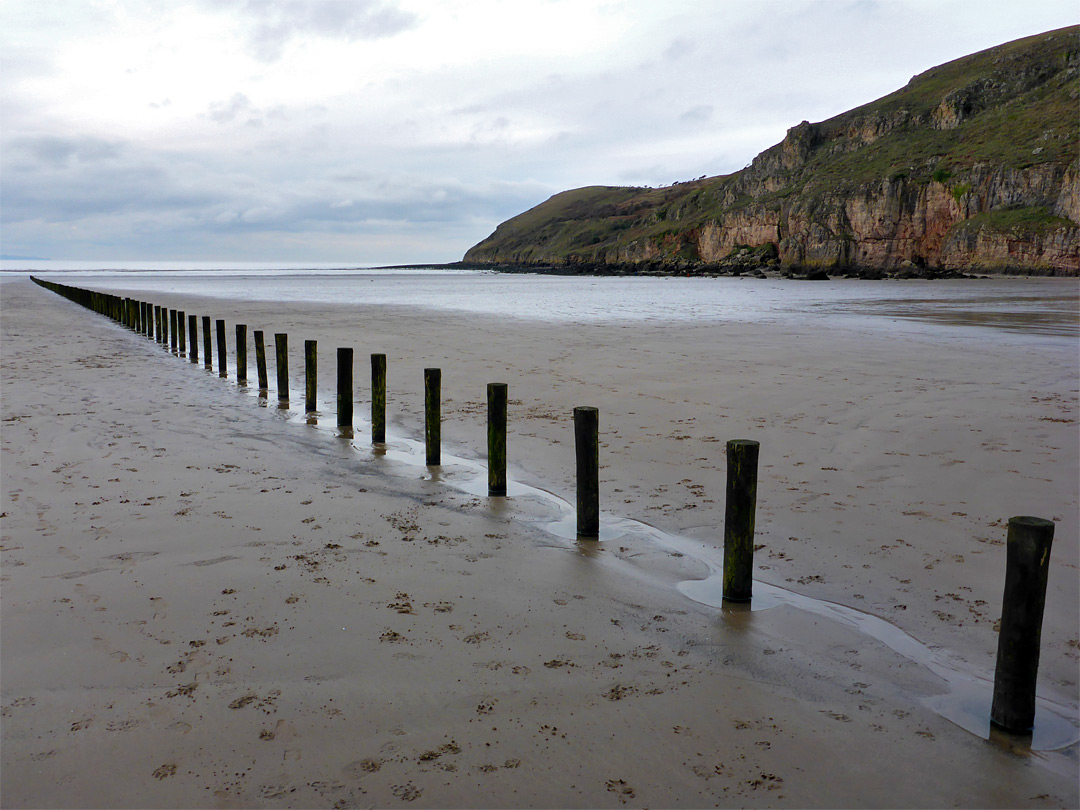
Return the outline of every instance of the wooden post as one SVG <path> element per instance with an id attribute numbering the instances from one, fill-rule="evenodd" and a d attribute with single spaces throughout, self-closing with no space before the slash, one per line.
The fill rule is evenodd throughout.
<path id="1" fill-rule="evenodd" d="M 161 345 L 166 348 L 168 348 L 170 335 L 169 330 L 169 320 L 168 315 L 169 311 L 167 307 L 160 307 L 161 323 Z"/>
<path id="2" fill-rule="evenodd" d="M 227 362 L 226 339 L 226 323 L 222 318 L 215 321 L 216 329 L 218 362 L 219 376 L 223 378 L 227 378 Z"/>
<path id="3" fill-rule="evenodd" d="M 154 322 L 156 331 L 155 336 L 156 342 L 160 344 L 162 341 L 162 322 L 161 309 L 160 305 L 154 305 Z"/>
<path id="4" fill-rule="evenodd" d="M 169 308 L 170 337 L 170 349 L 172 353 L 177 354 L 179 349 L 178 344 L 178 314 L 176 310 Z"/>
<path id="5" fill-rule="evenodd" d="M 198 363 L 199 359 L 198 342 L 198 316 L 194 315 L 188 315 L 188 322 L 189 360 L 193 363 Z"/>
<path id="6" fill-rule="evenodd" d="M 573 412 L 575 436 L 577 479 L 577 534 L 583 537 L 599 537 L 599 453 L 598 430 L 598 409 L 594 407 L 575 407 Z"/>
<path id="7" fill-rule="evenodd" d="M 317 410 L 317 340 L 305 340 L 305 412 L 312 412 Z"/>
<path id="8" fill-rule="evenodd" d="M 598 409 L 594 407 L 575 407 L 573 413 L 574 420 L 577 469 L 577 532 L 580 537 L 599 537 L 599 453 L 598 430 Z"/>
<path id="9" fill-rule="evenodd" d="M 248 365 L 247 356 L 247 328 L 245 324 L 235 324 L 236 346 L 236 352 L 237 380 L 239 384 L 246 385 Z"/>
<path id="10" fill-rule="evenodd" d="M 751 600 L 753 573 L 753 554 L 756 508 L 756 493 L 759 441 L 739 439 L 727 441 L 727 477 L 724 544 L 723 599 L 732 602 L 744 602 Z"/>
<path id="11" fill-rule="evenodd" d="M 441 369 L 427 367 L 424 371 L 425 409 L 425 429 L 426 463 L 430 466 L 441 465 Z"/>
<path id="12" fill-rule="evenodd" d="M 506 460 L 507 407 L 508 389 L 507 383 L 489 383 L 487 387 L 488 413 L 488 483 L 489 495 L 505 495 L 507 491 Z"/>
<path id="13" fill-rule="evenodd" d="M 352 428 L 353 422 L 353 348 L 338 347 L 337 352 L 337 424 L 339 428 Z"/>
<path id="14" fill-rule="evenodd" d="M 186 319 L 184 311 L 177 311 L 177 341 L 178 355 L 181 357 L 186 357 Z"/>
<path id="15" fill-rule="evenodd" d="M 1030 516 L 1014 516 L 1008 521 L 1006 572 L 990 723 L 1008 732 L 1019 734 L 1031 733 L 1034 723 L 1036 704 L 1036 684 L 1040 652 L 1041 632 L 1048 576 L 1049 560 L 1055 525 L 1052 521 Z"/>
<path id="16" fill-rule="evenodd" d="M 385 354 L 371 354 L 371 384 L 372 388 L 371 403 L 372 443 L 384 443 L 386 439 L 386 402 L 387 366 Z"/>
<path id="17" fill-rule="evenodd" d="M 208 370 L 212 369 L 212 347 L 211 324 L 211 318 L 208 316 L 202 316 L 203 345 L 204 355 L 204 367 Z"/>
<path id="18" fill-rule="evenodd" d="M 288 371 L 287 334 L 281 333 L 275 333 L 276 367 L 278 398 L 280 403 L 288 403 L 289 399 L 289 390 Z"/>
<path id="19" fill-rule="evenodd" d="M 268 378 L 265 349 L 264 340 L 264 333 L 260 330 L 254 330 L 253 336 L 255 347 L 258 383 L 261 392 L 266 392 L 268 389 Z"/>

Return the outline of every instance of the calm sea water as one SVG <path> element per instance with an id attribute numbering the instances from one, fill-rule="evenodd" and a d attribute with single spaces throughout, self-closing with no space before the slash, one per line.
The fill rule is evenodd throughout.
<path id="1" fill-rule="evenodd" d="M 123 294 L 128 291 L 181 293 L 233 300 L 300 302 L 354 305 L 394 305 L 557 322 L 649 321 L 653 322 L 718 321 L 781 323 L 955 336 L 996 335 L 1067 345 L 1080 338 L 1080 283 L 1075 279 L 996 279 L 940 281 L 864 281 L 794 282 L 790 280 L 661 278 L 592 278 L 509 274 L 436 268 L 382 269 L 262 264 L 144 263 L 6 262 L 1 267 L 0 280 L 35 274 L 64 283 Z"/>

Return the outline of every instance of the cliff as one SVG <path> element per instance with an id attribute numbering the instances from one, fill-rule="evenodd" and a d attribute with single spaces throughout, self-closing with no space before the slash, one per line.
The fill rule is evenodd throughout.
<path id="1" fill-rule="evenodd" d="M 784 141 L 762 152 L 743 171 L 658 188 L 590 187 L 564 192 L 498 226 L 494 233 L 465 254 L 465 264 L 551 269 L 556 272 L 740 272 L 771 267 L 797 272 L 930 275 L 960 271 L 1077 275 L 1080 270 L 1080 130 L 1079 27 L 1071 27 L 1011 42 L 937 67 L 913 77 L 905 87 L 881 99 L 820 123 L 803 122 L 789 130 Z"/>

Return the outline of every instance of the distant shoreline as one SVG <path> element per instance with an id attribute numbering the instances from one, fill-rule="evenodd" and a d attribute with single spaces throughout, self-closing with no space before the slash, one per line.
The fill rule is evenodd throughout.
<path id="1" fill-rule="evenodd" d="M 1030 278 L 1078 278 L 1074 275 L 1064 275 L 1052 272 L 1034 274 L 1030 268 L 1017 268 L 996 272 L 987 270 L 977 273 L 963 273 L 956 271 L 914 267 L 885 271 L 868 268 L 850 268 L 840 271 L 831 269 L 827 271 L 798 268 L 762 267 L 749 270 L 739 270 L 713 265 L 698 265 L 678 266 L 655 262 L 633 263 L 578 263 L 565 265 L 512 263 L 459 262 L 388 265 L 369 268 L 379 270 L 440 269 L 481 270 L 510 274 L 611 277 L 676 277 L 785 279 L 797 281 L 834 280 L 916 280 Z"/>

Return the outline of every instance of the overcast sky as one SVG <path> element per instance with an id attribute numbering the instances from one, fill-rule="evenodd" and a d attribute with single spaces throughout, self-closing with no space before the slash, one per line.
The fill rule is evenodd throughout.
<path id="1" fill-rule="evenodd" d="M 738 170 L 802 120 L 819 121 L 887 94 L 934 65 L 1007 41 L 1080 21 L 1074 0 L 348 0 L 4 0 L 0 10 L 0 248 L 4 254 L 58 259 L 275 261 L 374 264 L 454 261 L 506 219 L 565 189 L 588 185 L 655 185 Z"/>

